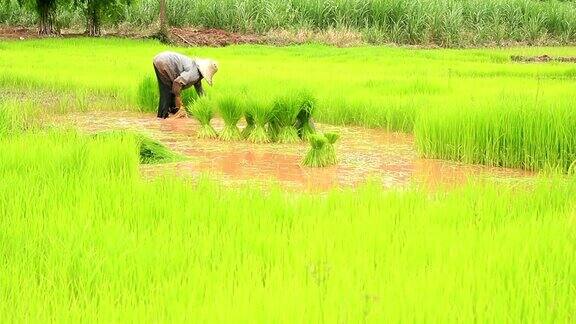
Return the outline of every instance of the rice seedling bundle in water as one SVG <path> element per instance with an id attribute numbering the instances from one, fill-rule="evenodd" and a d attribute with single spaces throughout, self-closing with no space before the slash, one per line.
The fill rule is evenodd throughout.
<path id="1" fill-rule="evenodd" d="M 213 102 L 206 97 L 202 97 L 195 101 L 189 111 L 200 123 L 200 128 L 197 133 L 197 137 L 203 139 L 213 139 L 218 137 L 218 135 L 214 128 L 210 124 L 210 122 L 214 116 Z"/>
<path id="2" fill-rule="evenodd" d="M 337 160 L 336 151 L 334 146 L 336 142 L 339 138 L 339 134 L 333 133 L 325 133 L 324 135 L 326 138 L 328 143 L 325 147 L 326 160 L 329 165 L 333 165 L 337 164 Z"/>
<path id="3" fill-rule="evenodd" d="M 139 148 L 140 164 L 156 164 L 174 162 L 183 160 L 184 157 L 171 151 L 171 150 L 161 143 L 142 134 L 125 131 L 105 131 L 93 135 L 93 138 L 98 139 L 120 139 L 128 136 L 133 137 Z"/>
<path id="4" fill-rule="evenodd" d="M 303 158 L 302 165 L 310 167 L 322 167 L 331 166 L 337 164 L 336 152 L 333 146 L 339 136 L 333 133 L 328 133 L 324 135 L 320 134 L 311 134 L 308 136 L 310 145 L 311 147 L 304 159 Z"/>
<path id="5" fill-rule="evenodd" d="M 312 118 L 316 109 L 316 99 L 308 90 L 303 90 L 298 93 L 298 96 L 300 104 L 300 111 L 297 117 L 297 126 L 298 134 L 302 139 L 307 140 L 310 135 L 315 133 L 315 129 L 313 123 Z"/>
<path id="6" fill-rule="evenodd" d="M 247 139 L 254 128 L 255 127 L 254 120 L 254 119 L 250 111 L 248 111 L 248 106 L 245 112 L 244 110 L 244 116 L 246 123 L 246 127 L 241 131 L 242 138 Z"/>
<path id="7" fill-rule="evenodd" d="M 231 95 L 220 99 L 218 104 L 221 117 L 224 121 L 225 125 L 223 130 L 220 135 L 220 138 L 224 140 L 240 140 L 242 136 L 237 124 L 243 115 L 243 111 L 240 99 L 237 96 Z"/>
<path id="8" fill-rule="evenodd" d="M 252 100 L 246 108 L 250 113 L 253 119 L 253 128 L 248 136 L 248 141 L 255 143 L 267 143 L 271 141 L 270 135 L 266 128 L 266 124 L 270 121 L 272 112 L 270 105 L 265 102 L 258 100 Z"/>
<path id="9" fill-rule="evenodd" d="M 291 92 L 287 94 L 276 98 L 273 107 L 273 126 L 278 128 L 272 130 L 278 134 L 274 134 L 278 143 L 295 143 L 299 141 L 298 131 L 295 126 L 297 121 L 297 118 L 300 112 L 301 104 L 297 93 Z"/>

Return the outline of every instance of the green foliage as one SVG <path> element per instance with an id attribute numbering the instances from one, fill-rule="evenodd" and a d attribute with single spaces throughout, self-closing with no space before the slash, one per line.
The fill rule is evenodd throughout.
<path id="1" fill-rule="evenodd" d="M 218 135 L 214 128 L 210 124 L 210 122 L 214 116 L 214 102 L 207 97 L 205 96 L 200 98 L 194 102 L 189 111 L 200 123 L 200 128 L 197 134 L 197 138 L 212 139 L 217 138 Z"/>
<path id="2" fill-rule="evenodd" d="M 243 108 L 240 96 L 234 95 L 230 95 L 226 96 L 222 96 L 218 101 L 219 112 L 221 116 L 225 123 L 224 129 L 221 131 L 220 138 L 224 140 L 240 140 L 242 137 L 239 129 L 237 125 L 243 114 Z"/>
<path id="3" fill-rule="evenodd" d="M 367 41 L 377 43 L 424 44 L 434 44 L 442 46 L 459 46 L 505 44 L 510 42 L 543 43 L 574 43 L 576 39 L 576 9 L 571 1 L 502 0 L 424 0 L 418 1 L 396 0 L 324 0 L 320 1 L 308 0 L 224 0 L 202 1 L 174 0 L 167 2 L 168 22 L 174 26 L 201 26 L 209 28 L 220 28 L 232 31 L 248 31 L 262 33 L 279 29 L 333 30 L 361 32 Z M 75 0 L 80 6 L 72 7 L 66 6 L 66 11 L 80 11 L 76 14 L 67 12 L 67 16 L 94 17 L 109 25 L 125 24 L 136 28 L 151 25 L 158 17 L 158 2 L 154 0 L 142 0 L 129 3 L 122 0 Z M 10 14 L 0 15 L 0 22 L 30 23 L 29 14 L 24 11 L 20 18 Z M 67 25 L 84 25 L 85 21 L 72 20 Z M 34 0 L 26 0 L 34 5 Z"/>
<path id="4" fill-rule="evenodd" d="M 573 265 L 574 245 L 574 182 L 568 179 L 542 180 L 530 184 L 529 191 L 505 184 L 479 183 L 446 192 L 428 192 L 409 187 L 401 192 L 384 190 L 378 185 L 366 185 L 353 190 L 339 189 L 320 194 L 297 193 L 272 186 L 263 189 L 252 186 L 228 187 L 204 180 L 197 183 L 168 176 L 150 180 L 140 177 L 138 145 L 132 136 L 91 138 L 73 133 L 52 132 L 0 139 L 0 253 L 3 257 L 0 311 L 5 322 L 48 322 L 56 318 L 65 322 L 97 321 L 118 322 L 219 322 L 223 321 L 246 322 L 335 322 L 449 322 L 456 318 L 464 322 L 505 322 L 512 318 L 520 322 L 570 322 L 575 311 L 576 269 Z"/>
<path id="5" fill-rule="evenodd" d="M 302 164 L 309 167 L 325 167 L 335 165 L 337 164 L 336 152 L 334 146 L 335 143 L 339 137 L 339 135 L 332 133 L 328 133 L 324 134 L 310 134 L 308 138 L 311 147 L 304 158 Z"/>
<path id="6" fill-rule="evenodd" d="M 266 100 L 261 98 L 256 98 L 248 101 L 246 109 L 252 117 L 254 121 L 254 125 L 247 138 L 248 141 L 255 143 L 267 143 L 271 141 L 269 134 L 266 129 L 266 125 L 270 122 L 272 115 L 272 107 L 270 103 Z"/>
<path id="7" fill-rule="evenodd" d="M 558 167 L 566 172 L 576 158 L 576 127 L 573 107 L 576 102 L 573 98 L 559 98 L 543 101 L 537 101 L 517 96 L 507 95 L 503 103 L 495 110 L 493 102 L 487 101 L 468 107 L 464 112 L 459 106 L 446 106 L 440 109 L 431 109 L 421 115 L 415 128 L 416 139 L 421 154 L 426 157 L 456 160 L 464 162 L 497 166 L 516 167 L 532 170 L 538 170 L 551 167 Z"/>
<path id="8" fill-rule="evenodd" d="M 152 76 L 147 76 L 142 79 L 138 87 L 136 95 L 140 109 L 145 112 L 154 112 L 158 109 L 159 95 L 159 89 L 156 78 Z"/>
<path id="9" fill-rule="evenodd" d="M 139 133 L 128 132 L 124 131 L 107 131 L 94 134 L 93 138 L 100 140 L 104 139 L 108 141 L 123 140 L 128 137 L 133 138 L 134 142 L 138 147 L 140 162 L 142 164 L 154 164 L 174 162 L 183 160 L 184 157 L 173 152 L 164 145 L 159 142 Z"/>
<path id="10" fill-rule="evenodd" d="M 448 50 L 444 49 L 419 50 L 387 47 L 338 48 L 315 45 L 292 46 L 278 48 L 245 45 L 220 48 L 181 49 L 192 57 L 200 50 L 204 56 L 217 58 L 225 69 L 219 72 L 219 81 L 209 95 L 234 96 L 246 88 L 248 97 L 260 97 L 272 101 L 286 95 L 287 89 L 306 88 L 317 98 L 314 120 L 323 123 L 382 128 L 392 131 L 414 132 L 416 142 L 422 155 L 482 163 L 540 169 L 549 165 L 566 170 L 573 160 L 573 132 L 570 125 L 576 117 L 574 94 L 576 90 L 574 65 L 568 63 L 522 64 L 511 62 L 510 55 L 531 55 L 572 56 L 576 49 L 569 47 Z M 152 72 L 151 58 L 165 47 L 156 42 L 113 39 L 79 39 L 37 40 L 0 43 L 0 96 L 20 100 L 24 98 L 46 98 L 41 104 L 50 104 L 57 97 L 56 109 L 63 112 L 90 110 L 141 110 L 137 88 L 143 80 L 142 76 Z M 270 139 L 277 139 L 279 128 L 274 118 L 266 125 Z M 149 79 L 149 91 L 158 91 L 154 79 Z M 149 111 L 156 111 L 157 102 L 152 98 Z M 364 71 L 353 76 L 338 71 Z M 505 130 L 515 124 L 523 131 Z M 63 52 L 75 59 L 61 60 Z M 266 78 L 262 77 L 260 70 L 267 71 Z M 193 89 L 183 92 L 195 94 Z"/>
<path id="11" fill-rule="evenodd" d="M 39 126 L 40 120 L 40 114 L 41 110 L 39 106 L 33 103 L 12 100 L 4 101 L 0 101 L 0 137 L 7 136 L 12 136 L 20 134 L 26 131 L 30 131 L 35 129 Z"/>
<path id="12" fill-rule="evenodd" d="M 274 124 L 278 126 L 277 141 L 280 143 L 293 143 L 298 142 L 299 138 L 297 129 L 295 127 L 299 113 L 302 109 L 302 102 L 298 92 L 292 90 L 278 97 L 274 101 L 272 113 L 272 119 L 274 120 Z"/>
<path id="13" fill-rule="evenodd" d="M 242 130 L 241 134 L 242 138 L 247 139 L 253 130 L 254 130 L 255 126 L 254 118 L 251 112 L 248 109 L 244 111 L 244 116 L 246 123 L 246 127 Z"/>

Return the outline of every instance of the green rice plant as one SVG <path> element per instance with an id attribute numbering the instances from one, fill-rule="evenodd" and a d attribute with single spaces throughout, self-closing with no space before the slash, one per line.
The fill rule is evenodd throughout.
<path id="1" fill-rule="evenodd" d="M 5 101 L 0 101 L 0 137 L 5 136 L 12 136 L 36 129 L 40 126 L 41 114 L 41 110 L 39 106 L 33 102 L 25 101 L 23 102 L 9 99 Z"/>
<path id="2" fill-rule="evenodd" d="M 337 164 L 337 157 L 335 147 L 335 145 L 336 141 L 340 138 L 339 134 L 333 133 L 327 132 L 329 133 L 324 133 L 324 135 L 329 143 L 325 146 L 326 153 L 326 157 L 327 163 L 333 165 Z"/>
<path id="3" fill-rule="evenodd" d="M 576 292 L 574 192 L 576 181 L 565 177 L 540 177 L 515 185 L 493 181 L 474 182 L 444 191 L 427 191 L 412 185 L 400 191 L 382 189 L 380 184 L 367 184 L 351 189 L 339 188 L 320 193 L 297 192 L 274 186 L 239 185 L 229 186 L 206 178 L 195 181 L 170 175 L 143 179 L 139 171 L 139 145 L 132 135 L 92 137 L 68 131 L 51 130 L 0 137 L 0 254 L 2 258 L 0 294 L 0 313 L 4 322 L 49 322 L 57 318 L 63 322 L 240 322 L 352 322 L 417 323 L 423 322 L 506 323 L 512 318 L 519 322 L 568 323 L 574 319 Z"/>
<path id="4" fill-rule="evenodd" d="M 278 140 L 278 136 L 280 129 L 280 127 L 276 119 L 272 116 L 270 119 L 269 123 L 267 124 L 266 131 L 268 135 L 268 136 L 272 142 L 277 142 Z"/>
<path id="5" fill-rule="evenodd" d="M 237 125 L 243 114 L 243 109 L 242 104 L 238 96 L 233 95 L 229 95 L 223 97 L 218 100 L 218 105 L 220 114 L 225 123 L 224 128 L 220 134 L 220 138 L 224 140 L 233 141 L 242 139 L 241 133 Z"/>
<path id="6" fill-rule="evenodd" d="M 265 126 L 270 122 L 272 115 L 272 107 L 266 101 L 260 100 L 250 100 L 246 108 L 250 113 L 253 119 L 254 123 L 253 128 L 250 133 L 247 139 L 251 142 L 256 143 L 267 143 L 271 141 L 270 135 Z"/>
<path id="7" fill-rule="evenodd" d="M 246 106 L 246 110 L 244 112 L 244 118 L 246 122 L 246 126 L 244 128 L 241 133 L 242 137 L 242 138 L 247 139 L 255 127 L 255 123 L 254 118 L 252 114 L 248 109 Z"/>
<path id="8" fill-rule="evenodd" d="M 138 136 L 137 139 L 138 139 L 140 160 L 141 164 L 155 164 L 173 162 L 183 160 L 183 157 L 175 153 L 170 150 L 164 145 L 157 141 L 145 136 Z"/>
<path id="9" fill-rule="evenodd" d="M 129 131 L 106 131 L 94 134 L 92 138 L 99 139 L 105 139 L 109 140 L 120 139 L 128 137 L 132 137 L 138 148 L 140 160 L 140 164 L 157 164 L 181 161 L 184 160 L 184 156 L 173 152 L 163 144 L 143 134 Z"/>
<path id="10" fill-rule="evenodd" d="M 309 136 L 310 149 L 307 153 L 302 162 L 303 166 L 314 167 L 324 167 L 329 165 L 326 160 L 326 151 L 325 147 L 328 145 L 328 141 L 325 136 L 318 134 L 313 134 Z"/>
<path id="11" fill-rule="evenodd" d="M 155 77 L 149 75 L 145 77 L 141 80 L 137 90 L 137 94 L 136 94 L 140 111 L 147 112 L 153 112 L 158 109 L 159 91 L 158 85 Z"/>
<path id="12" fill-rule="evenodd" d="M 321 134 L 310 134 L 309 137 L 310 149 L 307 153 L 302 162 L 303 166 L 314 167 L 323 167 L 335 165 L 337 164 L 337 160 L 336 153 L 334 148 L 334 144 L 337 140 L 339 136 L 334 133 L 327 133 L 323 135 Z"/>
<path id="13" fill-rule="evenodd" d="M 274 101 L 272 113 L 273 124 L 279 128 L 275 137 L 279 143 L 295 143 L 299 141 L 298 131 L 296 128 L 297 118 L 302 109 L 302 103 L 298 93 L 294 91 L 290 91 L 282 95 L 277 97 Z"/>
<path id="14" fill-rule="evenodd" d="M 500 105 L 495 105 L 488 100 L 473 104 L 464 109 L 457 105 L 431 109 L 421 114 L 415 127 L 416 144 L 421 154 L 426 157 L 448 159 L 470 163 L 538 170 L 549 168 L 557 168 L 567 171 L 576 159 L 576 113 L 572 108 L 576 102 L 569 97 L 535 101 L 529 98 L 507 95 L 505 101 Z"/>
<path id="15" fill-rule="evenodd" d="M 300 112 L 298 113 L 296 127 L 298 131 L 298 134 L 301 139 L 307 140 L 310 135 L 315 133 L 315 128 L 313 122 L 313 118 L 317 105 L 317 101 L 310 91 L 303 90 L 298 93 L 298 95 L 300 102 Z"/>
<path id="16" fill-rule="evenodd" d="M 203 97 L 196 100 L 193 105 L 189 109 L 189 113 L 197 119 L 200 123 L 200 127 L 197 133 L 197 137 L 201 139 L 214 139 L 219 137 L 216 131 L 210 123 L 214 116 L 214 103 L 207 97 Z"/>

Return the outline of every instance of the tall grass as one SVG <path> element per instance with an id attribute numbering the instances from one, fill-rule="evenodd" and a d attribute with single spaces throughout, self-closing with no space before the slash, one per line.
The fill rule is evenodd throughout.
<path id="1" fill-rule="evenodd" d="M 401 192 L 383 191 L 379 185 L 367 185 L 355 190 L 335 190 L 325 194 L 299 194 L 272 187 L 263 189 L 249 185 L 231 189 L 208 181 L 192 182 L 167 176 L 150 181 L 141 179 L 138 173 L 139 156 L 138 144 L 132 136 L 86 137 L 73 132 L 52 131 L 0 138 L 0 252 L 3 264 L 0 268 L 0 315 L 6 322 L 87 321 L 122 321 L 283 322 L 505 322 L 512 318 L 521 322 L 570 322 L 575 312 L 576 267 L 572 261 L 575 255 L 574 181 L 545 180 L 526 188 L 489 184 L 470 185 L 450 192 L 427 193 L 414 188 Z"/>
<path id="2" fill-rule="evenodd" d="M 573 98 L 560 98 L 553 100 L 535 102 L 529 99 L 507 96 L 504 104 L 495 109 L 490 101 L 468 107 L 464 110 L 455 106 L 429 110 L 421 114 L 415 128 L 415 133 L 419 151 L 426 157 L 458 160 L 470 163 L 475 163 L 499 166 L 518 167 L 533 170 L 548 168 L 559 168 L 566 171 L 576 159 L 576 114 L 572 108 L 576 102 Z"/>
<path id="3" fill-rule="evenodd" d="M 503 0 L 423 0 L 417 1 L 395 0 L 248 0 L 202 0 L 196 1 L 174 0 L 167 3 L 168 22 L 175 26 L 199 26 L 237 31 L 264 32 L 277 29 L 354 30 L 364 33 L 366 40 L 376 43 L 391 42 L 406 44 L 437 44 L 443 46 L 459 46 L 521 41 L 532 43 L 549 42 L 572 43 L 576 40 L 576 9 L 571 1 Z M 126 5 L 116 21 L 111 21 L 112 25 L 128 25 L 136 28 L 152 24 L 158 16 L 158 5 L 156 0 L 139 0 Z M 0 24 L 31 24 L 34 15 L 28 10 L 19 8 L 13 0 L 0 7 Z M 82 13 L 70 12 L 69 7 L 63 6 L 58 15 L 61 26 L 83 25 Z"/>

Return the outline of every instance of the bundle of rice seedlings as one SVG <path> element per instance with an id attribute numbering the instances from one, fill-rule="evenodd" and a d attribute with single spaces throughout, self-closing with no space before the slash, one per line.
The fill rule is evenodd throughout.
<path id="1" fill-rule="evenodd" d="M 339 138 L 340 137 L 338 134 L 334 133 L 325 133 L 324 135 L 328 142 L 329 143 L 325 146 L 327 163 L 331 165 L 333 165 L 337 164 L 337 160 L 336 153 L 334 145 Z"/>
<path id="2" fill-rule="evenodd" d="M 201 139 L 213 139 L 218 137 L 216 130 L 210 125 L 210 121 L 213 119 L 214 115 L 213 102 L 206 97 L 202 97 L 195 101 L 193 105 L 190 107 L 189 112 L 191 114 L 200 122 L 201 126 L 197 133 L 197 137 Z"/>
<path id="3" fill-rule="evenodd" d="M 241 134 L 237 124 L 243 115 L 243 111 L 242 107 L 241 102 L 238 97 L 232 95 L 220 99 L 218 105 L 220 114 L 225 124 L 224 128 L 219 137 L 224 140 L 241 140 Z"/>
<path id="4" fill-rule="evenodd" d="M 339 136 L 336 134 L 328 133 L 324 135 L 320 134 L 311 134 L 308 136 L 311 147 L 304 159 L 303 158 L 302 165 L 310 167 L 323 167 L 335 165 L 337 164 L 337 160 L 335 150 L 333 145 L 337 140 Z"/>
<path id="5" fill-rule="evenodd" d="M 246 111 L 244 112 L 244 116 L 246 123 L 246 127 L 241 131 L 242 138 L 247 139 L 252 131 L 254 129 L 255 125 L 254 119 L 251 112 L 249 111 L 249 107 L 246 107 Z"/>
<path id="6" fill-rule="evenodd" d="M 292 92 L 286 95 L 276 98 L 273 107 L 273 117 L 272 126 L 278 128 L 276 136 L 277 142 L 282 143 L 295 143 L 299 141 L 298 131 L 295 126 L 296 125 L 297 117 L 300 111 L 300 103 L 296 94 Z"/>
<path id="7" fill-rule="evenodd" d="M 296 127 L 298 131 L 298 134 L 302 139 L 307 140 L 310 135 L 315 133 L 315 128 L 313 123 L 312 118 L 316 109 L 316 98 L 308 91 L 304 90 L 299 92 L 298 97 L 299 102 L 300 106 L 300 111 L 298 114 Z"/>
<path id="8" fill-rule="evenodd" d="M 322 135 L 317 134 L 313 134 L 309 136 L 309 142 L 311 147 L 307 154 L 302 162 L 303 165 L 310 167 L 323 167 L 328 166 L 325 157 L 325 148 L 328 144 L 328 140 Z"/>
<path id="9" fill-rule="evenodd" d="M 271 114 L 270 119 L 267 126 L 267 134 L 271 141 L 276 142 L 278 139 L 278 135 L 280 128 L 275 118 L 274 117 L 272 111 Z"/>
<path id="10" fill-rule="evenodd" d="M 254 122 L 253 128 L 250 133 L 247 139 L 251 142 L 256 143 L 267 143 L 271 141 L 269 134 L 266 129 L 266 124 L 270 121 L 272 113 L 270 105 L 266 104 L 265 102 L 253 100 L 250 104 L 246 109 L 249 110 Z"/>
<path id="11" fill-rule="evenodd" d="M 140 160 L 140 164 L 156 164 L 174 162 L 185 160 L 185 157 L 179 154 L 173 152 L 163 144 L 140 133 L 128 131 L 117 131 L 106 131 L 93 134 L 93 138 L 112 138 L 133 137 L 138 145 Z"/>

